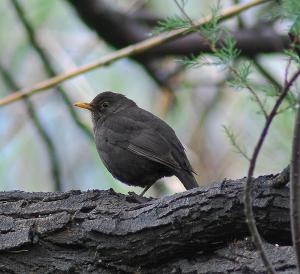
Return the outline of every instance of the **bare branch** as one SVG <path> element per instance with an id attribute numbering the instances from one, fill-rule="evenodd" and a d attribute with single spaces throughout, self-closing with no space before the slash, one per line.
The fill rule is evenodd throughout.
<path id="1" fill-rule="evenodd" d="M 293 245 L 295 250 L 297 263 L 298 273 L 300 270 L 300 175 L 299 177 L 300 171 L 300 111 L 299 106 L 300 98 L 298 98 L 298 106 L 296 118 L 295 122 L 293 139 L 292 154 L 290 176 L 291 180 L 290 197 L 290 203 L 291 209 L 290 213 L 292 233 Z M 293 42 L 293 48 L 296 53 L 300 56 L 299 46 L 300 42 L 299 37 L 295 36 L 291 32 L 289 35 Z"/>
<path id="2" fill-rule="evenodd" d="M 108 65 L 120 59 L 131 56 L 136 55 L 151 49 L 172 40 L 187 34 L 190 28 L 183 28 L 159 35 L 155 37 L 150 38 L 138 43 L 126 47 L 107 55 L 92 63 L 83 66 L 74 70 L 66 72 L 62 74 L 49 79 L 39 83 L 30 88 L 27 88 L 16 92 L 12 95 L 6 97 L 0 100 L 0 106 L 6 105 L 10 103 L 14 102 L 25 96 L 30 96 L 34 94 L 50 88 L 55 86 L 58 84 L 82 74 L 90 71 L 94 69 Z M 269 0 L 254 0 L 245 4 L 235 5 L 229 8 L 222 10 L 220 14 L 220 20 L 225 20 L 250 8 L 264 3 Z M 196 26 L 200 26 L 206 24 L 211 20 L 211 15 L 199 20 L 194 23 Z"/>
<path id="3" fill-rule="evenodd" d="M 291 169 L 291 199 L 291 222 L 293 242 L 297 260 L 298 271 L 300 271 L 299 267 L 300 265 L 300 214 L 299 209 L 300 211 L 300 175 L 299 177 L 300 171 L 300 109 L 298 108 L 297 114 L 295 122 L 294 132 L 294 136 L 292 152 Z"/>

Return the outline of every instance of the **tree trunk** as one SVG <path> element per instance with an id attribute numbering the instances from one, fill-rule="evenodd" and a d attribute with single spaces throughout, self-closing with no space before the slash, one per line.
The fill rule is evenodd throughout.
<path id="1" fill-rule="evenodd" d="M 0 193 L 0 273 L 264 273 L 262 262 L 249 240 L 245 238 L 249 235 L 243 211 L 243 188 L 245 179 L 235 181 L 229 180 L 206 187 L 202 187 L 158 199 L 140 198 L 134 194 L 128 196 L 116 193 L 112 189 L 105 191 L 94 190 L 85 192 L 73 191 L 62 193 L 29 193 L 17 191 Z M 260 177 L 255 180 L 253 194 L 255 215 L 258 228 L 265 240 L 266 249 L 278 273 L 296 273 L 294 252 L 291 246 L 289 210 L 289 187 L 274 188 L 271 183 L 277 176 L 270 175 Z"/>

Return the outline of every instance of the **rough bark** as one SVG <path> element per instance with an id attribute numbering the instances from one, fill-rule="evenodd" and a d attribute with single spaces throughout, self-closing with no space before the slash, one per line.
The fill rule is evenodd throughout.
<path id="1" fill-rule="evenodd" d="M 0 273 L 54 273 L 226 273 L 263 273 L 263 267 L 257 254 L 244 239 L 248 234 L 243 211 L 243 200 L 242 193 L 245 179 L 234 181 L 226 181 L 157 199 L 141 199 L 134 195 L 117 194 L 112 190 L 102 191 L 96 190 L 84 192 L 74 191 L 63 193 L 29 193 L 17 191 L 0 193 Z M 267 250 L 279 273 L 295 273 L 294 254 L 291 245 L 289 214 L 289 187 L 275 188 L 271 185 L 274 175 L 256 178 L 253 195 L 255 215 L 258 227 L 267 242 Z"/>

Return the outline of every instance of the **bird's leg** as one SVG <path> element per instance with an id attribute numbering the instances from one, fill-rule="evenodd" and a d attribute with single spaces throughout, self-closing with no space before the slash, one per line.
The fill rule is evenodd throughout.
<path id="1" fill-rule="evenodd" d="M 139 196 L 142 197 L 143 197 L 143 196 L 147 191 L 154 183 L 154 182 L 146 186 Z"/>

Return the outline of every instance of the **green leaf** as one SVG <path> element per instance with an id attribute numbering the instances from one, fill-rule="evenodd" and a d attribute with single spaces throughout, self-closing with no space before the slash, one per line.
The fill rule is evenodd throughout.
<path id="1" fill-rule="evenodd" d="M 251 74 L 252 63 L 250 62 L 244 62 L 235 70 L 235 75 L 234 73 L 233 78 L 227 81 L 229 85 L 238 90 L 243 89 L 248 87 L 246 86 L 251 86 L 252 84 L 249 79 L 249 75 Z"/>
<path id="2" fill-rule="evenodd" d="M 289 50 L 285 50 L 284 53 L 287 57 L 297 64 L 300 64 L 300 56 L 296 53 L 294 49 L 287 49 Z"/>
<path id="3" fill-rule="evenodd" d="M 211 8 L 211 19 L 208 23 L 201 26 L 198 29 L 203 37 L 204 38 L 212 44 L 212 47 L 216 47 L 216 44 L 219 39 L 219 38 L 224 30 L 219 24 L 219 20 L 220 16 L 219 16 L 221 8 L 218 1 L 218 3 L 217 6 Z"/>
<path id="4" fill-rule="evenodd" d="M 165 19 L 164 21 L 160 21 L 158 22 L 158 26 L 155 27 L 151 33 L 152 37 L 153 36 L 160 34 L 160 33 L 169 31 L 177 29 L 185 28 L 189 28 L 191 27 L 189 22 L 185 19 L 182 18 L 178 16 L 173 16 L 175 17 L 170 17 Z"/>
<path id="5" fill-rule="evenodd" d="M 300 34 L 300 14 L 295 18 L 295 20 L 292 26 L 291 27 L 289 32 L 294 35 L 297 36 L 299 36 Z M 300 13 L 300 11 L 298 12 Z"/>
<path id="6" fill-rule="evenodd" d="M 232 36 L 231 34 L 227 33 L 224 42 L 222 42 L 221 48 L 216 51 L 214 56 L 216 57 L 218 61 L 217 60 L 216 65 L 222 65 L 227 66 L 231 65 L 234 60 L 240 55 L 240 51 L 234 46 L 236 46 L 236 42 Z"/>

